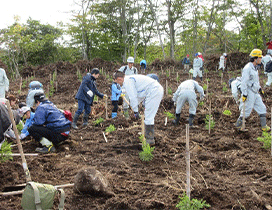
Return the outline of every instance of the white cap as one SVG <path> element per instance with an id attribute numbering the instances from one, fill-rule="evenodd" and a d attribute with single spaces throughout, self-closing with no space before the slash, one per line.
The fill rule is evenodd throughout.
<path id="1" fill-rule="evenodd" d="M 20 117 L 23 117 L 26 112 L 29 111 L 30 111 L 30 107 L 24 106 L 20 109 L 19 108 L 19 113 Z"/>
<path id="2" fill-rule="evenodd" d="M 198 52 L 198 55 L 202 55 L 202 53 Z"/>
<path id="3" fill-rule="evenodd" d="M 128 57 L 127 62 L 130 63 L 134 63 L 134 58 L 132 57 Z"/>
<path id="4" fill-rule="evenodd" d="M 223 53 L 223 56 L 227 56 L 227 54 L 225 53 Z"/>

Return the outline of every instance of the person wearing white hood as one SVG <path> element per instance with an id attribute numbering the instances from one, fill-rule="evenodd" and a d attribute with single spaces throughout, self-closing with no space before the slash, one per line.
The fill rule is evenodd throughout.
<path id="1" fill-rule="evenodd" d="M 134 112 L 134 118 L 139 119 L 138 106 L 140 102 L 145 101 L 145 109 L 144 113 L 145 117 L 144 124 L 145 122 L 145 133 L 146 143 L 151 145 L 155 145 L 154 134 L 154 119 L 158 109 L 163 96 L 164 91 L 162 86 L 160 85 L 158 81 L 148 76 L 144 75 L 134 75 L 126 76 L 121 72 L 116 72 L 115 77 L 118 84 L 122 86 L 128 96 L 130 103 L 130 105 Z"/>
<path id="2" fill-rule="evenodd" d="M 9 81 L 6 74 L 5 70 L 2 68 L 0 68 L 0 98 L 5 98 L 6 91 L 7 93 L 9 89 Z"/>
<path id="3" fill-rule="evenodd" d="M 227 54 L 225 53 L 224 52 L 222 56 L 220 56 L 219 66 L 218 70 L 222 69 L 223 71 L 223 73 L 226 67 L 226 64 Z"/>

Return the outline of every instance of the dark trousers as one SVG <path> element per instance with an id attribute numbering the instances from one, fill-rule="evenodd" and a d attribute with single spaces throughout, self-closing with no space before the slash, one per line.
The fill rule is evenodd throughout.
<path id="1" fill-rule="evenodd" d="M 43 126 L 39 126 L 33 125 L 28 129 L 30 136 L 31 136 L 36 140 L 34 141 L 40 142 L 43 136 L 44 137 L 48 139 L 50 141 L 55 145 L 57 145 L 61 142 L 66 140 L 68 137 L 69 136 L 65 136 L 58 132 L 54 131 L 51 130 Z"/>
<path id="2" fill-rule="evenodd" d="M 112 101 L 112 103 L 113 107 L 112 112 L 117 112 L 118 110 L 118 101 Z"/>

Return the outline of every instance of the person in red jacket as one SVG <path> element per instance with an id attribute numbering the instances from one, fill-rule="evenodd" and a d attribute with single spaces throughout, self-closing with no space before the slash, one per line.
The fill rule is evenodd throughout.
<path id="1" fill-rule="evenodd" d="M 271 40 L 265 44 L 268 46 L 267 49 L 267 54 L 272 54 L 272 41 Z"/>

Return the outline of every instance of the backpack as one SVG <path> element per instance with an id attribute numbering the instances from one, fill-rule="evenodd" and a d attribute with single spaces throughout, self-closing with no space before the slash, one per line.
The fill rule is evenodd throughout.
<path id="1" fill-rule="evenodd" d="M 127 66 L 126 65 L 123 71 L 124 75 L 127 69 Z M 133 70 L 134 68 L 134 74 L 136 74 L 136 68 L 132 67 Z"/>
<path id="2" fill-rule="evenodd" d="M 59 210 L 63 210 L 64 208 L 65 193 L 64 193 L 63 189 L 61 189 L 57 190 L 53 185 L 37 183 L 35 182 L 28 182 L 24 190 L 21 201 L 21 205 L 24 210 L 45 210 L 52 209 L 54 201 L 55 196 L 57 191 L 60 191 L 61 195 L 60 194 L 60 199 Z"/>
<path id="3" fill-rule="evenodd" d="M 270 60 L 266 65 L 265 72 L 269 73 L 272 72 L 272 60 Z"/>

